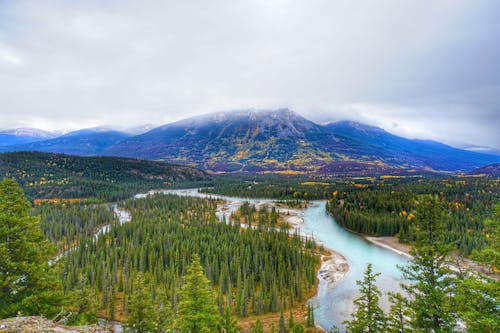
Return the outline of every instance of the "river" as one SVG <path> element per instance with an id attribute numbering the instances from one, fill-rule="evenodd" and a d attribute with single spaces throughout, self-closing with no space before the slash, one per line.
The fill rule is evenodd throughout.
<path id="1" fill-rule="evenodd" d="M 382 273 L 377 280 L 377 285 L 384 294 L 389 291 L 400 291 L 401 274 L 397 265 L 405 265 L 409 259 L 392 251 L 373 244 L 358 235 L 350 232 L 339 226 L 331 216 L 327 214 L 325 207 L 326 201 L 315 201 L 304 212 L 304 221 L 299 232 L 312 235 L 325 246 L 342 254 L 347 260 L 350 267 L 346 277 L 331 288 L 327 282 L 320 277 L 320 283 L 317 296 L 313 302 L 315 306 L 315 316 L 316 324 L 327 330 L 336 324 L 343 332 L 343 321 L 350 318 L 353 308 L 353 300 L 358 294 L 358 287 L 355 280 L 361 280 L 367 264 L 372 263 L 373 271 Z M 219 209 L 217 214 L 220 218 L 225 215 L 227 219 L 231 212 L 235 211 L 245 200 L 252 203 L 263 202 L 272 203 L 273 200 L 265 199 L 252 199 L 212 195 L 212 197 L 221 198 L 228 201 L 224 210 Z M 170 190 L 163 193 L 202 197 L 209 197 L 210 195 L 200 193 L 196 190 Z M 387 297 L 384 296 L 381 301 L 383 308 L 388 308 Z M 135 198 L 145 197 L 140 195 Z"/>

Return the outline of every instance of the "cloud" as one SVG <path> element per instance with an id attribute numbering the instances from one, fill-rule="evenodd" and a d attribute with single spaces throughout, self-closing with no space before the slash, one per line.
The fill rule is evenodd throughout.
<path id="1" fill-rule="evenodd" d="M 210 111 L 247 108 L 269 108 L 287 106 L 318 121 L 347 117 L 383 126 L 400 134 L 427 137 L 450 142 L 465 142 L 500 147 L 500 141 L 493 126 L 497 125 L 500 102 L 499 23 L 495 16 L 500 9 L 496 1 L 389 1 L 361 1 L 355 5 L 347 0 L 275 1 L 159 1 L 143 0 L 19 1 L 0 2 L 0 75 L 1 127 L 13 127 L 21 124 L 51 128 L 92 126 L 96 124 L 134 125 L 144 123 L 163 123 Z"/>

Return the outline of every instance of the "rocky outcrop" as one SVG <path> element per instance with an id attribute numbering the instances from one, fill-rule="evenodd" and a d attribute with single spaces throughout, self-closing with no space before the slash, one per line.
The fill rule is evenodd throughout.
<path id="1" fill-rule="evenodd" d="M 17 317 L 0 320 L 0 332 L 5 333 L 23 332 L 30 333 L 48 332 L 55 333 L 113 333 L 114 331 L 107 327 L 99 325 L 77 326 L 74 327 L 62 325 L 40 316 L 32 316 L 30 317 Z"/>

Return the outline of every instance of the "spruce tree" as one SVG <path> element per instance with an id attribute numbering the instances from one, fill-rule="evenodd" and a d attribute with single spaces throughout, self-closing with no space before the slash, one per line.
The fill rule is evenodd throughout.
<path id="1" fill-rule="evenodd" d="M 20 313 L 26 315 L 44 315 L 50 317 L 54 316 L 60 311 L 64 300 L 61 286 L 54 267 L 49 265 L 49 261 L 55 253 L 45 239 L 40 227 L 39 218 L 30 216 L 30 204 L 25 198 L 23 192 L 15 180 L 7 178 L 0 183 L 0 318 L 14 316 Z"/>
<path id="2" fill-rule="evenodd" d="M 387 317 L 387 333 L 411 333 L 412 331 L 409 325 L 409 319 L 411 315 L 411 312 L 408 307 L 408 300 L 399 293 L 389 293 L 389 300 L 391 304 L 389 313 Z"/>
<path id="3" fill-rule="evenodd" d="M 226 308 L 223 315 L 220 320 L 219 327 L 219 333 L 237 333 L 241 331 L 241 327 L 239 327 L 237 321 L 233 317 L 229 308 Z"/>
<path id="4" fill-rule="evenodd" d="M 407 266 L 401 268 L 404 278 L 411 283 L 402 286 L 411 297 L 409 304 L 412 314 L 411 324 L 415 330 L 426 332 L 451 332 L 456 324 L 456 308 L 453 297 L 454 291 L 454 281 L 452 272 L 449 267 L 447 257 L 451 249 L 444 240 L 445 232 L 444 211 L 439 200 L 436 196 L 424 195 L 416 206 L 416 216 L 414 224 L 416 239 L 410 252 L 413 258 Z"/>
<path id="5" fill-rule="evenodd" d="M 184 283 L 180 292 L 180 296 L 177 323 L 178 328 L 183 332 L 197 333 L 204 332 L 216 332 L 219 321 L 219 316 L 210 282 L 205 275 L 198 256 L 193 254 L 190 265 L 187 268 L 187 273 L 184 277 Z"/>
<path id="6" fill-rule="evenodd" d="M 146 284 L 144 276 L 142 273 L 138 273 L 134 281 L 132 295 L 131 295 L 128 307 L 129 312 L 129 316 L 127 321 L 128 327 L 139 333 L 144 332 L 153 332 L 156 328 L 156 319 L 151 292 Z"/>
<path id="7" fill-rule="evenodd" d="M 460 318 L 464 320 L 470 333 L 478 333 L 483 332 L 487 333 L 500 332 L 500 281 L 489 276 L 473 271 L 466 271 L 458 282 L 457 291 L 457 304 Z M 494 215 L 484 221 L 484 240 L 486 245 L 482 250 L 473 252 L 473 258 L 490 269 L 491 273 L 500 266 L 500 204 L 496 204 Z"/>
<path id="8" fill-rule="evenodd" d="M 379 305 L 379 298 L 381 293 L 375 284 L 376 278 L 381 273 L 373 273 L 371 264 L 368 264 L 362 281 L 359 280 L 355 282 L 360 286 L 360 296 L 354 300 L 356 311 L 351 315 L 353 320 L 345 322 L 347 332 L 358 333 L 365 332 L 370 333 L 385 332 L 385 319 L 384 314 Z"/>
<path id="9" fill-rule="evenodd" d="M 255 324 L 251 326 L 251 333 L 264 333 L 263 325 L 262 324 L 260 320 L 257 320 Z"/>

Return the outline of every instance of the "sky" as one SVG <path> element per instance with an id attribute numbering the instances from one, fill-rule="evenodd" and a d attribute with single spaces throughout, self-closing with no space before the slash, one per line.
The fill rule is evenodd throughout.
<path id="1" fill-rule="evenodd" d="M 75 129 L 103 125 L 130 127 L 142 124 L 163 124 L 191 116 L 218 111 L 253 108 L 269 109 L 287 107 L 318 123 L 341 120 L 354 120 L 381 127 L 392 133 L 412 138 L 432 139 L 458 146 L 467 144 L 500 148 L 500 1 L 471 0 L 307 0 L 201 1 L 104 0 L 0 0 L 0 128 L 35 127 L 47 130 Z"/>

